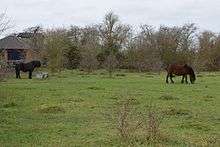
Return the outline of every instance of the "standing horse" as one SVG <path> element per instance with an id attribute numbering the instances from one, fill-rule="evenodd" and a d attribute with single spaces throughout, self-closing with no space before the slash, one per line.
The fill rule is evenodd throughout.
<path id="1" fill-rule="evenodd" d="M 185 82 L 188 83 L 187 79 L 187 75 L 191 76 L 190 77 L 190 81 L 193 85 L 196 79 L 195 73 L 194 72 L 192 68 L 193 67 L 188 66 L 187 64 L 183 65 L 177 64 L 172 64 L 170 65 L 166 68 L 167 72 L 166 83 L 170 83 L 168 81 L 169 76 L 170 77 L 171 83 L 175 83 L 174 82 L 172 78 L 175 76 L 173 75 L 182 76 L 182 80 L 181 83 L 184 83 L 184 78 L 185 80 Z"/>
<path id="2" fill-rule="evenodd" d="M 18 79 L 22 78 L 20 76 L 20 71 L 27 72 L 29 72 L 29 79 L 32 79 L 32 73 L 36 67 L 40 67 L 41 66 L 41 62 L 39 61 L 30 61 L 32 62 L 25 63 L 21 63 L 15 64 L 16 78 L 20 78 Z"/>

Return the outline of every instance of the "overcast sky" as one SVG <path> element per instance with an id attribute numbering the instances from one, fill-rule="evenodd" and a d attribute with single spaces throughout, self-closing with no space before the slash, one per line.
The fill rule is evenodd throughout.
<path id="1" fill-rule="evenodd" d="M 185 23 L 196 23 L 198 27 L 202 30 L 211 30 L 216 32 L 220 32 L 220 0 L 0 0 L 0 12 L 6 12 L 12 23 L 14 27 L 9 32 L 17 32 L 22 30 L 28 27 L 37 25 L 41 25 L 45 28 L 52 27 L 68 26 L 72 24 L 75 25 L 82 25 L 100 23 L 107 12 L 112 11 L 119 15 L 120 19 L 123 23 L 127 23 L 135 26 L 139 26 L 141 24 L 147 24 L 152 25 L 157 27 L 162 24 L 171 26 L 176 25 L 181 25 Z"/>

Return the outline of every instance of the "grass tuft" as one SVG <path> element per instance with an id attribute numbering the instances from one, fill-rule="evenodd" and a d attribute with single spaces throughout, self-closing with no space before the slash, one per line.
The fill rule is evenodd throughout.
<path id="1" fill-rule="evenodd" d="M 191 113 L 191 111 L 184 109 L 179 109 L 171 107 L 172 108 L 168 108 L 168 109 L 163 111 L 164 116 L 165 115 L 174 116 L 184 116 L 192 114 Z"/>
<path id="2" fill-rule="evenodd" d="M 8 103 L 3 105 L 4 108 L 8 108 L 17 106 L 17 104 L 13 102 Z"/>
<path id="3" fill-rule="evenodd" d="M 125 77 L 127 75 L 125 74 L 119 73 L 121 74 L 116 74 L 116 76 L 121 77 Z"/>
<path id="4" fill-rule="evenodd" d="M 166 95 L 162 95 L 159 99 L 164 100 L 178 100 L 178 98 L 168 94 L 164 94 Z"/>
<path id="5" fill-rule="evenodd" d="M 65 111 L 65 109 L 63 107 L 59 106 L 47 106 L 43 105 L 42 107 L 41 105 L 41 109 L 40 107 L 38 111 L 41 113 L 64 113 Z"/>
<path id="6" fill-rule="evenodd" d="M 90 86 L 92 87 L 88 87 L 88 89 L 93 90 L 104 90 L 104 88 L 96 87 Z"/>

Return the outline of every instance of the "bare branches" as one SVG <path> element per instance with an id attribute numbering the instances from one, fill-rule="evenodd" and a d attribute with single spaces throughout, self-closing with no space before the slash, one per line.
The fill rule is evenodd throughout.
<path id="1" fill-rule="evenodd" d="M 10 26 L 9 23 L 10 25 L 10 20 L 7 18 L 6 13 L 1 13 L 0 16 L 0 35 L 11 27 Z"/>

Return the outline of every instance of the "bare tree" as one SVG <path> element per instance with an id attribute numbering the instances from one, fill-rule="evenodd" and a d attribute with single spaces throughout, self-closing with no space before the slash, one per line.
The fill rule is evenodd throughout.
<path id="1" fill-rule="evenodd" d="M 98 63 L 97 56 L 100 51 L 101 46 L 100 45 L 99 34 L 98 30 L 96 26 L 88 26 L 83 29 L 82 28 L 82 33 L 81 44 L 82 44 L 80 52 L 81 54 L 80 68 L 85 71 L 89 73 L 98 68 Z"/>
<path id="2" fill-rule="evenodd" d="M 137 36 L 137 37 L 133 39 L 133 44 L 130 49 L 130 57 L 133 57 L 133 59 L 131 58 L 127 58 L 132 60 L 134 60 L 129 62 L 136 64 L 134 66 L 140 71 L 159 70 L 160 68 L 160 60 L 159 51 L 156 38 L 156 33 L 153 27 L 148 25 L 142 25 L 141 27 L 141 31 Z"/>
<path id="3" fill-rule="evenodd" d="M 101 40 L 103 48 L 103 58 L 107 60 L 107 59 L 109 60 L 104 63 L 111 64 L 115 64 L 113 60 L 114 59 L 115 59 L 117 54 L 122 50 L 130 33 L 131 28 L 127 25 L 121 24 L 119 20 L 119 17 L 112 12 L 106 14 L 103 22 L 100 26 L 99 28 Z M 115 66 L 111 65 L 107 65 L 109 66 L 106 66 L 110 76 L 111 76 Z M 106 57 L 111 56 L 108 58 Z M 112 61 L 108 61 L 111 60 L 112 58 Z"/>
<path id="4" fill-rule="evenodd" d="M 9 26 L 10 22 L 9 20 L 6 16 L 6 13 L 1 13 L 0 16 L 0 36 L 7 30 L 10 28 L 10 24 Z M 7 73 L 5 72 L 7 68 L 5 67 L 6 63 L 3 63 L 5 62 L 1 59 L 3 59 L 3 55 L 1 54 L 2 50 L 0 48 L 0 83 L 7 75 Z"/>
<path id="5" fill-rule="evenodd" d="M 220 46 L 219 48 L 220 42 L 220 36 L 210 31 L 205 31 L 201 33 L 198 38 L 199 40 L 199 44 L 198 59 L 197 63 L 199 63 L 200 67 L 197 67 L 201 70 L 219 70 L 220 66 Z"/>
<path id="6" fill-rule="evenodd" d="M 20 37 L 28 43 L 29 43 L 29 44 L 32 48 L 33 49 L 36 51 L 39 51 L 43 49 L 44 36 L 43 33 L 44 35 L 43 28 L 41 26 L 37 25 L 38 26 L 30 27 L 26 29 L 21 33 L 18 34 L 18 37 Z"/>
<path id="7" fill-rule="evenodd" d="M 6 31 L 6 30 L 10 28 L 10 24 L 9 26 L 10 22 L 11 21 L 7 18 L 6 13 L 1 13 L 0 16 L 0 35 L 2 35 L 2 33 Z"/>

